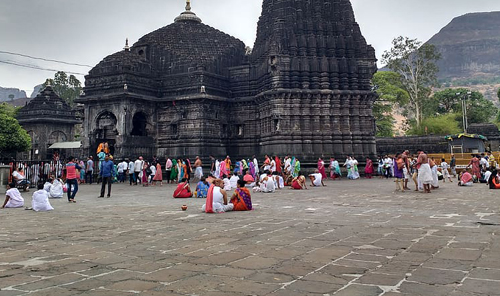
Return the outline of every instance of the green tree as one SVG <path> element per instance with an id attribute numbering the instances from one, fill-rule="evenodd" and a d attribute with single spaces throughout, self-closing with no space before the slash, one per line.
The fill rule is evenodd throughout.
<path id="1" fill-rule="evenodd" d="M 406 133 L 412 135 L 429 135 L 427 134 L 443 135 L 456 134 L 462 131 L 459 125 L 458 120 L 461 118 L 460 114 L 452 113 L 449 114 L 432 117 L 425 118 L 419 126 L 414 126 Z"/>
<path id="2" fill-rule="evenodd" d="M 401 36 L 394 39 L 392 43 L 392 49 L 384 52 L 382 61 L 386 64 L 388 68 L 400 75 L 403 88 L 409 95 L 409 102 L 408 115 L 409 119 L 413 119 L 416 125 L 419 127 L 423 120 L 423 108 L 425 103 L 429 96 L 431 87 L 437 85 L 437 74 L 439 70 L 436 63 L 441 57 L 434 45 L 428 44 L 424 44 L 416 39 Z"/>
<path id="3" fill-rule="evenodd" d="M 394 134 L 394 118 L 392 115 L 395 107 L 402 106 L 408 102 L 409 97 L 407 92 L 403 88 L 399 74 L 388 71 L 382 71 L 375 74 L 372 79 L 372 84 L 378 95 L 379 95 L 373 106 L 373 114 L 375 118 L 378 137 L 392 137 Z"/>
<path id="4" fill-rule="evenodd" d="M 0 105 L 0 154 L 5 154 L 9 153 L 22 152 L 29 150 L 31 147 L 31 141 L 30 137 L 26 131 L 20 126 L 18 122 L 14 117 L 14 116 L 17 111 L 14 107 L 9 106 L 4 103 Z"/>
<path id="5" fill-rule="evenodd" d="M 474 91 L 464 88 L 460 88 L 456 89 L 446 89 L 435 93 L 430 101 L 426 105 L 426 115 L 431 116 L 435 114 L 446 114 L 451 113 L 462 114 L 462 100 L 466 99 L 467 117 L 468 123 L 486 123 L 491 122 L 494 117 L 498 112 L 498 108 L 489 100 L 485 99 L 483 95 L 478 91 Z M 462 118 L 460 115 L 458 120 L 461 127 L 463 128 Z"/>
<path id="6" fill-rule="evenodd" d="M 79 97 L 82 89 L 81 82 L 73 75 L 68 76 L 65 72 L 59 71 L 54 75 L 54 79 L 49 79 L 43 84 L 43 88 L 47 86 L 47 82 L 51 82 L 50 83 L 56 93 L 68 103 L 68 104 L 73 105 L 75 100 Z"/>

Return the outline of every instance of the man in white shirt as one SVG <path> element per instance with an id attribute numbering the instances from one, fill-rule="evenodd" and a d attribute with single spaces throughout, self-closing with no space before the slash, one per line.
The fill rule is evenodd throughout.
<path id="1" fill-rule="evenodd" d="M 143 164 L 144 164 L 142 156 L 140 156 L 134 163 L 134 177 L 135 185 L 137 185 L 139 180 L 139 183 L 141 183 L 139 176 L 143 168 Z"/>
<path id="2" fill-rule="evenodd" d="M 118 182 L 123 183 L 125 180 L 125 172 L 126 172 L 128 168 L 128 163 L 127 165 L 126 161 L 122 161 L 117 165 L 118 177 Z"/>
<path id="3" fill-rule="evenodd" d="M 130 185 L 131 185 L 135 182 L 134 171 L 135 162 L 132 160 L 128 163 L 128 167 L 129 181 Z"/>
<path id="4" fill-rule="evenodd" d="M 233 177 L 232 175 L 230 179 L 229 178 L 231 188 L 234 189 L 238 188 L 237 187 L 237 183 L 240 179 L 237 174 L 238 173 L 233 173 Z"/>
<path id="5" fill-rule="evenodd" d="M 259 174 L 259 166 L 257 158 L 256 158 L 254 154 L 253 159 L 254 167 L 255 171 L 255 175 L 258 176 Z"/>
<path id="6" fill-rule="evenodd" d="M 316 169 L 314 174 L 310 174 L 309 177 L 311 181 L 311 186 L 316 187 L 322 186 L 326 186 L 323 181 L 322 178 L 322 174 L 318 172 L 320 171 Z"/>

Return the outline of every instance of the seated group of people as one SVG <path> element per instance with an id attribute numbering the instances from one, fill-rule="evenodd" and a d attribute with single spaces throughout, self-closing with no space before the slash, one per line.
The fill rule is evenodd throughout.
<path id="1" fill-rule="evenodd" d="M 54 210 L 49 201 L 49 194 L 44 188 L 44 184 L 40 183 L 37 187 L 38 190 L 33 193 L 32 198 L 32 207 L 26 209 L 37 211 L 49 211 Z M 24 206 L 24 199 L 18 189 L 15 182 L 13 182 L 7 185 L 6 197 L 4 202 L 1 208 L 20 208 Z"/>
<path id="2" fill-rule="evenodd" d="M 223 179 L 216 179 L 211 176 L 205 178 L 204 176 L 198 184 L 195 192 L 198 198 L 207 198 L 206 204 L 202 206 L 202 211 L 209 213 L 221 213 L 231 211 L 247 211 L 252 210 L 251 194 L 246 187 L 247 182 L 243 180 L 237 180 L 236 185 L 237 187 L 230 200 L 228 201 L 227 191 L 231 190 L 231 187 L 226 191 Z M 173 198 L 189 198 L 194 196 L 187 179 L 182 179 L 173 194 Z"/>

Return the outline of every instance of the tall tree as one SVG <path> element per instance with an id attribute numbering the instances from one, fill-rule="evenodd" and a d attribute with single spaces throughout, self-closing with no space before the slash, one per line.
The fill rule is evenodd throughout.
<path id="1" fill-rule="evenodd" d="M 14 117 L 16 112 L 15 108 L 14 108 L 4 103 L 0 105 L 0 155 L 9 153 L 22 152 L 29 150 L 31 147 L 31 141 L 30 137 L 26 131 L 20 126 L 18 122 Z"/>
<path id="2" fill-rule="evenodd" d="M 409 93 L 409 103 L 411 107 L 410 111 L 408 115 L 414 120 L 416 125 L 419 127 L 423 119 L 423 109 L 424 103 L 428 98 L 430 94 L 430 88 L 437 84 L 437 74 L 439 70 L 436 63 L 442 57 L 437 51 L 434 45 L 428 44 L 424 44 L 416 39 L 412 39 L 400 36 L 394 39 L 392 43 L 392 49 L 384 52 L 382 61 L 386 64 L 388 68 L 400 75 L 403 88 Z"/>
<path id="3" fill-rule="evenodd" d="M 55 74 L 53 79 L 48 79 L 42 86 L 45 87 L 49 81 L 55 92 L 69 104 L 73 105 L 75 100 L 79 97 L 82 89 L 81 82 L 73 75 L 68 76 L 65 72 L 60 71 Z"/>
<path id="4" fill-rule="evenodd" d="M 491 101 L 486 99 L 480 92 L 471 90 L 464 88 L 453 89 L 449 88 L 435 93 L 430 101 L 426 105 L 425 112 L 427 116 L 432 116 L 435 114 L 447 114 L 451 113 L 462 114 L 462 100 L 465 100 L 467 112 L 467 119 L 469 123 L 489 123 L 498 112 L 498 108 Z M 459 116 L 460 126 L 463 126 L 462 121 L 462 117 Z"/>
<path id="5" fill-rule="evenodd" d="M 393 113 L 395 108 L 403 106 L 408 102 L 409 96 L 407 92 L 403 88 L 400 75 L 394 72 L 385 71 L 375 73 L 372 79 L 372 84 L 378 95 L 379 95 L 373 106 L 373 113 L 375 118 L 377 131 L 377 136 L 382 137 L 390 137 L 394 135 L 394 120 Z"/>

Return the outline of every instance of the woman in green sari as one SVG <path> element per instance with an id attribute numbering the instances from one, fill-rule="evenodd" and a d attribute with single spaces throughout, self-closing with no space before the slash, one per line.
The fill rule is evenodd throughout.
<path id="1" fill-rule="evenodd" d="M 293 173 L 294 178 L 295 177 L 299 176 L 300 170 L 301 170 L 300 163 L 299 159 L 297 158 L 296 157 L 295 162 Z"/>
<path id="2" fill-rule="evenodd" d="M 177 161 L 174 159 L 172 159 L 172 167 L 170 175 L 170 180 L 174 181 L 172 182 L 177 182 L 178 171 L 177 168 Z"/>

